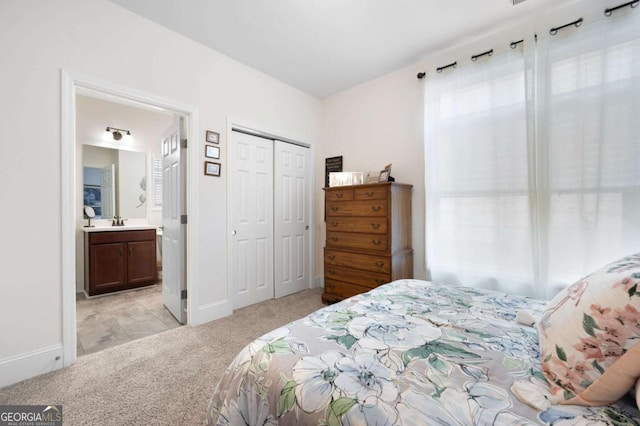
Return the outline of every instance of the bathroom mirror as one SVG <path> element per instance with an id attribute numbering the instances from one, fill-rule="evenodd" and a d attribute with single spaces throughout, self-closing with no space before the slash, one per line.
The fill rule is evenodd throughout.
<path id="1" fill-rule="evenodd" d="M 96 218 L 111 219 L 115 216 L 119 216 L 125 219 L 147 217 L 147 179 L 146 154 L 142 152 L 107 148 L 90 145 L 83 145 L 83 205 L 93 208 Z"/>

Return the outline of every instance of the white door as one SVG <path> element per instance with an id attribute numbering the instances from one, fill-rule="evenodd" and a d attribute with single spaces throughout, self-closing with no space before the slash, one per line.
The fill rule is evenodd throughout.
<path id="1" fill-rule="evenodd" d="M 101 169 L 101 219 L 112 219 L 115 213 L 115 184 L 114 180 L 115 172 L 115 165 L 112 164 Z"/>
<path id="2" fill-rule="evenodd" d="M 163 270 L 162 285 L 162 297 L 163 303 L 175 318 L 182 324 L 186 323 L 186 299 L 182 299 L 182 291 L 186 289 L 185 261 L 186 257 L 185 244 L 185 225 L 181 224 L 181 217 L 186 211 L 184 188 L 185 180 L 185 164 L 186 156 L 182 153 L 181 143 L 184 133 L 184 119 L 180 118 L 162 135 L 162 170 L 163 188 L 162 223 L 162 266 Z"/>
<path id="3" fill-rule="evenodd" d="M 273 141 L 233 131 L 229 148 L 230 164 L 230 224 L 232 230 L 230 244 L 230 278 L 233 308 L 236 309 L 273 298 L 274 293 L 273 280 Z"/>
<path id="4" fill-rule="evenodd" d="M 311 200 L 311 160 L 310 149 L 300 146 L 276 140 L 274 148 L 274 178 L 274 222 L 275 244 L 274 248 L 275 268 L 275 297 L 279 298 L 311 287 L 311 232 L 310 228 Z"/>

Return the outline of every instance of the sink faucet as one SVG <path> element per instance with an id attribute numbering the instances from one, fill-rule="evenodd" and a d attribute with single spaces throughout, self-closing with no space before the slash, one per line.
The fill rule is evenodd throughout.
<path id="1" fill-rule="evenodd" d="M 118 215 L 117 215 L 113 217 L 112 226 L 124 226 L 124 223 L 125 219 Z"/>

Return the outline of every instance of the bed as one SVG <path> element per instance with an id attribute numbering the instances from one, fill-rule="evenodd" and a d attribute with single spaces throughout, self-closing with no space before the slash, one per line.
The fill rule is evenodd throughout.
<path id="1" fill-rule="evenodd" d="M 239 353 L 221 379 L 210 401 L 207 413 L 207 424 L 290 425 L 513 425 L 536 424 L 565 425 L 617 425 L 640 424 L 640 413 L 631 394 L 608 406 L 592 407 L 569 405 L 549 405 L 542 410 L 522 402 L 524 393 L 535 399 L 538 391 L 542 394 L 546 388 L 541 366 L 536 328 L 516 323 L 516 312 L 524 310 L 539 318 L 545 308 L 545 303 L 527 298 L 471 288 L 446 286 L 418 280 L 399 280 L 325 308 L 267 334 L 252 342 Z"/>

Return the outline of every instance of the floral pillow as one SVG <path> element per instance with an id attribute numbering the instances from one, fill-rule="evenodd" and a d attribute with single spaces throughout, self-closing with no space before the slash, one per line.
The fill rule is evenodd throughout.
<path id="1" fill-rule="evenodd" d="M 547 379 L 552 395 L 551 403 L 588 405 L 592 406 L 608 404 L 617 400 L 634 388 L 640 376 L 640 309 L 640 253 L 620 259 L 598 270 L 563 290 L 550 301 L 538 324 L 543 373 Z"/>

